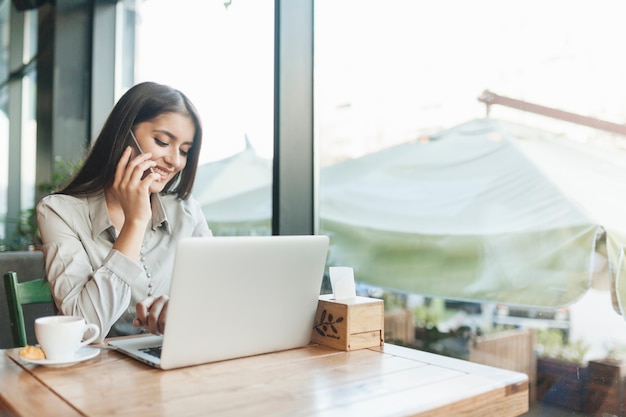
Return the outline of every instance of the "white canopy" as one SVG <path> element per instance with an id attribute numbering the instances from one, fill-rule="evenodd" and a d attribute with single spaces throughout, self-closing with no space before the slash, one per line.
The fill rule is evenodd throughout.
<path id="1" fill-rule="evenodd" d="M 515 138 L 495 120 L 475 120 L 445 131 L 429 140 L 400 145 L 378 153 L 338 164 L 325 170 L 321 177 L 321 231 L 330 235 L 333 243 L 331 263 L 354 266 L 357 278 L 372 284 L 422 294 L 448 298 L 492 301 L 531 305 L 554 306 L 569 304 L 581 296 L 590 286 L 596 239 L 602 228 L 580 206 L 568 197 L 520 151 Z"/>
<path id="2" fill-rule="evenodd" d="M 495 120 L 479 119 L 444 131 L 428 140 L 405 144 L 325 168 L 320 174 L 320 232 L 331 237 L 329 265 L 354 266 L 357 280 L 380 286 L 421 294 L 456 299 L 480 300 L 542 306 L 566 305 L 578 299 L 591 285 L 596 239 L 602 232 L 602 223 L 552 181 L 543 169 L 529 159 L 521 141 L 537 139 L 515 137 L 507 126 Z M 205 181 L 196 181 L 202 189 L 195 190 L 211 227 L 216 231 L 223 225 L 233 230 L 239 225 L 261 225 L 269 229 L 271 214 L 271 167 L 264 165 L 266 183 L 237 191 L 234 181 L 226 181 L 214 167 L 204 166 L 199 168 L 199 178 L 211 169 L 211 187 L 220 184 L 231 194 L 217 201 L 208 201 L 217 191 L 208 192 Z M 239 158 L 232 158 L 231 164 L 243 165 L 247 157 L 241 154 Z M 242 181 L 243 169 L 229 170 L 237 173 L 235 181 Z"/>
<path id="3" fill-rule="evenodd" d="M 258 157 L 252 146 L 247 146 L 245 150 L 240 153 L 226 159 L 199 166 L 193 192 L 195 198 L 200 202 L 204 215 L 213 231 L 217 235 L 261 234 L 271 234 L 272 161 Z"/>

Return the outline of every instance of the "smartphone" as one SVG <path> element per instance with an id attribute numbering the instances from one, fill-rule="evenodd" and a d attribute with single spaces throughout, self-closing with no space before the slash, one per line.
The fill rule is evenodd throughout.
<path id="1" fill-rule="evenodd" d="M 139 154 L 143 154 L 144 152 L 139 144 L 139 143 L 132 130 L 129 130 L 129 132 L 132 138 L 134 145 L 139 153 Z M 154 173 L 154 171 L 152 167 L 151 167 L 147 169 L 149 173 Z M 144 174 L 144 176 L 142 177 L 144 177 L 148 174 Z"/>

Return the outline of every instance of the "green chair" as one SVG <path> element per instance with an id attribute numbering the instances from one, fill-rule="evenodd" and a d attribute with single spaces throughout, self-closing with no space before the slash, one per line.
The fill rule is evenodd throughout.
<path id="1" fill-rule="evenodd" d="M 24 319 L 23 306 L 29 304 L 34 304 L 53 303 L 53 300 L 48 283 L 45 279 L 37 279 L 20 283 L 16 272 L 11 271 L 4 274 L 4 280 L 10 324 L 14 347 L 21 347 L 27 345 L 26 329 Z"/>

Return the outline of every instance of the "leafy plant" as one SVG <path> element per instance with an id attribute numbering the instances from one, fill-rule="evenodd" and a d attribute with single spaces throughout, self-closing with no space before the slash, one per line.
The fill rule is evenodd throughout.
<path id="1" fill-rule="evenodd" d="M 41 244 L 41 240 L 36 219 L 36 212 L 34 207 L 20 211 L 19 219 L 7 219 L 7 222 L 16 221 L 16 227 L 13 235 L 0 241 L 0 251 L 14 251 L 29 250 Z M 57 156 L 52 175 L 51 181 L 42 183 L 37 186 L 38 191 L 45 195 L 49 194 L 59 189 L 66 184 L 76 171 L 80 167 L 81 163 L 63 160 Z"/>
<path id="2" fill-rule="evenodd" d="M 417 326 L 425 328 L 435 328 L 445 315 L 445 300 L 437 298 L 432 298 L 422 305 L 415 307 L 413 312 L 414 316 L 414 320 Z"/>
<path id="3" fill-rule="evenodd" d="M 55 159 L 54 167 L 50 182 L 40 183 L 37 187 L 39 192 L 45 195 L 49 194 L 58 190 L 67 184 L 67 183 L 82 165 L 82 162 L 67 161 L 57 156 Z"/>
<path id="4" fill-rule="evenodd" d="M 584 364 L 586 355 L 590 349 L 590 345 L 581 340 L 570 341 L 566 340 L 563 333 L 557 329 L 539 329 L 536 333 L 536 344 L 538 353 L 540 357 L 548 357 L 562 360 L 579 365 Z"/>

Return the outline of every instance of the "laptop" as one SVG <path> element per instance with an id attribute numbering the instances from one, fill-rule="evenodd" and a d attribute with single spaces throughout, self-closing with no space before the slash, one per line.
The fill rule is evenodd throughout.
<path id="1" fill-rule="evenodd" d="M 178 244 L 175 256 L 166 325 L 164 334 L 109 341 L 116 350 L 152 366 L 165 370 L 302 347 L 310 343 L 325 267 L 329 243 L 328 237 L 323 235 L 285 236 L 200 237 L 183 239 Z M 160 349 L 160 358 L 152 354 Z"/>

